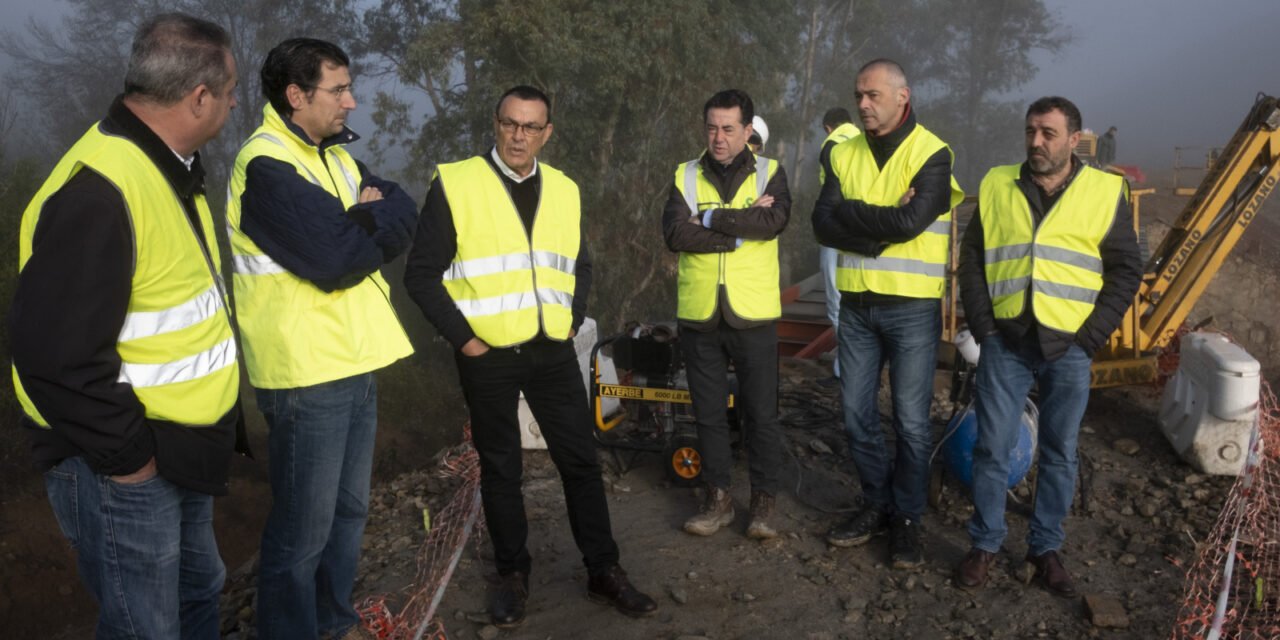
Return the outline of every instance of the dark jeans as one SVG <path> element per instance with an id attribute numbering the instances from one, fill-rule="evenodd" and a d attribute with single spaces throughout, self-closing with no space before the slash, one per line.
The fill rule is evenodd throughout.
<path id="1" fill-rule="evenodd" d="M 481 356 L 471 357 L 455 352 L 462 388 L 470 411 L 472 435 L 481 466 L 481 494 L 489 534 L 493 543 L 496 568 L 501 575 L 517 571 L 529 574 L 532 560 L 527 547 L 528 528 L 522 492 L 522 448 L 517 413 L 519 395 L 522 391 L 548 447 L 549 454 L 561 477 L 571 530 L 589 573 L 598 574 L 617 564 L 620 555 L 613 536 L 582 375 L 572 343 L 540 341 L 509 348 L 491 349 Z"/>
<path id="2" fill-rule="evenodd" d="M 985 551 L 998 552 L 1008 531 L 1004 516 L 1010 453 L 1016 444 L 1025 400 L 1034 382 L 1039 384 L 1038 466 L 1036 500 L 1028 532 L 1028 549 L 1034 556 L 1060 549 L 1065 538 L 1063 523 L 1073 499 L 1078 462 L 1077 445 L 1080 423 L 1086 410 L 1090 388 L 1090 357 L 1078 346 L 1072 345 L 1063 356 L 1051 362 L 1044 361 L 1038 341 L 1032 331 L 1027 338 L 1012 346 L 999 334 L 988 336 L 982 342 L 975 386 L 975 405 L 978 428 L 973 465 L 973 499 L 975 511 L 967 526 L 974 546 Z"/>
<path id="3" fill-rule="evenodd" d="M 179 487 L 160 476 L 135 484 L 121 484 L 93 472 L 81 457 L 66 458 L 44 474 L 48 497 L 61 530 L 76 551 L 80 577 L 101 607 L 94 637 L 98 639 L 219 639 L 219 597 L 226 573 L 214 537 L 212 523 L 213 497 Z"/>
<path id="4" fill-rule="evenodd" d="M 360 622 L 351 600 L 367 513 L 376 426 L 376 381 L 372 372 L 308 387 L 257 391 L 258 404 L 269 424 L 269 471 L 273 501 L 262 540 L 258 598 L 259 638 L 314 638 L 325 632 L 338 636 Z"/>
<path id="5" fill-rule="evenodd" d="M 728 368 L 732 360 L 739 385 L 735 400 L 746 434 L 749 473 L 752 490 L 773 494 L 777 493 L 781 460 L 781 432 L 777 417 L 778 365 L 776 324 L 746 329 L 734 329 L 722 323 L 711 331 L 680 330 L 680 339 L 703 457 L 703 476 L 709 485 L 726 490 L 731 486 L 731 443 L 727 413 L 727 400 L 729 393 Z"/>
<path id="6" fill-rule="evenodd" d="M 929 416 L 933 394 L 936 353 L 941 332 L 940 304 L 938 300 L 923 300 L 863 307 L 841 306 L 838 352 L 840 363 L 845 426 L 850 438 L 850 452 L 859 474 L 864 498 L 871 505 L 918 521 L 925 509 L 929 475 L 929 458 L 933 444 Z M 896 453 L 888 451 L 881 426 L 878 399 L 882 367 L 888 363 L 893 412 L 893 425 L 896 435 Z"/>

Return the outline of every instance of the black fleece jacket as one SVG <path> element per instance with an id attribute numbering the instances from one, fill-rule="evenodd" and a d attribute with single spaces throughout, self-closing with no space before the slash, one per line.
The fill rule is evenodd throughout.
<path id="1" fill-rule="evenodd" d="M 843 194 L 841 179 L 831 168 L 830 155 L 826 154 L 824 168 L 826 178 L 812 214 L 812 224 L 819 243 L 825 246 L 869 256 L 878 256 L 889 244 L 907 242 L 922 233 L 940 216 L 950 210 L 951 154 L 945 147 L 932 155 L 912 178 L 910 186 L 916 193 L 906 205 L 877 206 L 858 200 L 846 200 Z M 903 121 L 898 128 L 880 137 L 868 132 L 863 133 L 878 167 L 882 168 L 917 125 L 913 110 L 909 106 Z M 912 298 L 867 291 L 863 292 L 842 292 L 841 299 L 843 305 L 858 306 L 904 302 Z"/>
<path id="2" fill-rule="evenodd" d="M 1035 320 L 1030 287 L 1028 288 L 1022 314 L 1015 319 L 995 320 L 985 274 L 985 250 L 980 201 L 967 227 L 960 247 L 958 281 L 967 324 L 971 332 L 979 342 L 998 331 L 1010 344 L 1019 341 L 1030 331 L 1036 332 L 1043 356 L 1051 361 L 1061 357 L 1074 342 L 1091 356 L 1101 347 L 1120 324 L 1140 284 L 1143 268 L 1127 194 L 1122 193 L 1117 202 L 1113 224 L 1099 248 L 1103 266 L 1103 283 L 1092 312 L 1074 335 L 1057 331 L 1041 325 Z M 1024 162 L 1016 183 L 1027 200 L 1037 227 L 1073 182 L 1083 165 L 1073 156 L 1073 169 L 1064 187 L 1051 197 L 1034 182 Z"/>

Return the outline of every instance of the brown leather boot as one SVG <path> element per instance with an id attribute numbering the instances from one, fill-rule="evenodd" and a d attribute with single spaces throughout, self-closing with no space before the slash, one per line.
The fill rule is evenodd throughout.
<path id="1" fill-rule="evenodd" d="M 775 497 L 762 491 L 752 491 L 749 523 L 746 533 L 749 538 L 761 540 L 771 539 L 778 536 L 778 532 L 771 522 L 775 501 Z"/>
<path id="2" fill-rule="evenodd" d="M 734 510 L 731 497 L 727 491 L 720 488 L 708 486 L 706 490 L 706 496 L 698 514 L 694 515 L 685 522 L 683 526 L 684 531 L 693 535 L 710 536 L 721 528 L 731 523 L 734 517 Z"/>
<path id="3" fill-rule="evenodd" d="M 1037 556 L 1027 555 L 1026 561 L 1035 567 L 1034 580 L 1038 580 L 1050 593 L 1062 597 L 1076 597 L 1078 593 L 1070 575 L 1063 565 L 1057 551 L 1049 551 Z"/>
<path id="4" fill-rule="evenodd" d="M 957 568 L 955 580 L 957 585 L 966 589 L 972 589 L 982 587 L 987 581 L 990 568 L 994 562 L 995 554 L 974 547 L 968 552 Z"/>

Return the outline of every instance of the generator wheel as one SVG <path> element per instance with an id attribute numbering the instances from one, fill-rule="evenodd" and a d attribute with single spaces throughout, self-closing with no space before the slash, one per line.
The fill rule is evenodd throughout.
<path id="1" fill-rule="evenodd" d="M 700 446 L 700 441 L 696 435 L 686 433 L 673 436 L 667 450 L 667 473 L 673 484 L 684 487 L 693 486 L 701 477 L 703 461 Z"/>

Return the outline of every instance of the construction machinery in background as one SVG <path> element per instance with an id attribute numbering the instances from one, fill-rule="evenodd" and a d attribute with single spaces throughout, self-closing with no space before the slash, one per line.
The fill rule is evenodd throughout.
<path id="1" fill-rule="evenodd" d="M 1094 388 L 1153 382 L 1159 377 L 1158 354 L 1170 344 L 1187 316 L 1280 180 L 1280 105 L 1274 97 L 1260 94 L 1238 130 L 1220 153 L 1162 243 L 1147 257 L 1142 283 L 1129 312 L 1108 342 L 1095 357 L 1092 375 Z M 783 291 L 784 313 L 779 325 L 780 350 L 784 356 L 815 357 L 835 347 L 835 333 L 826 319 L 821 274 L 816 274 Z M 969 196 L 953 216 L 951 261 L 943 307 L 943 349 L 949 349 L 963 323 L 955 276 L 958 258 L 956 246 L 976 199 Z M 1146 188 L 1130 190 L 1135 229 L 1141 239 L 1141 198 L 1156 191 Z"/>

